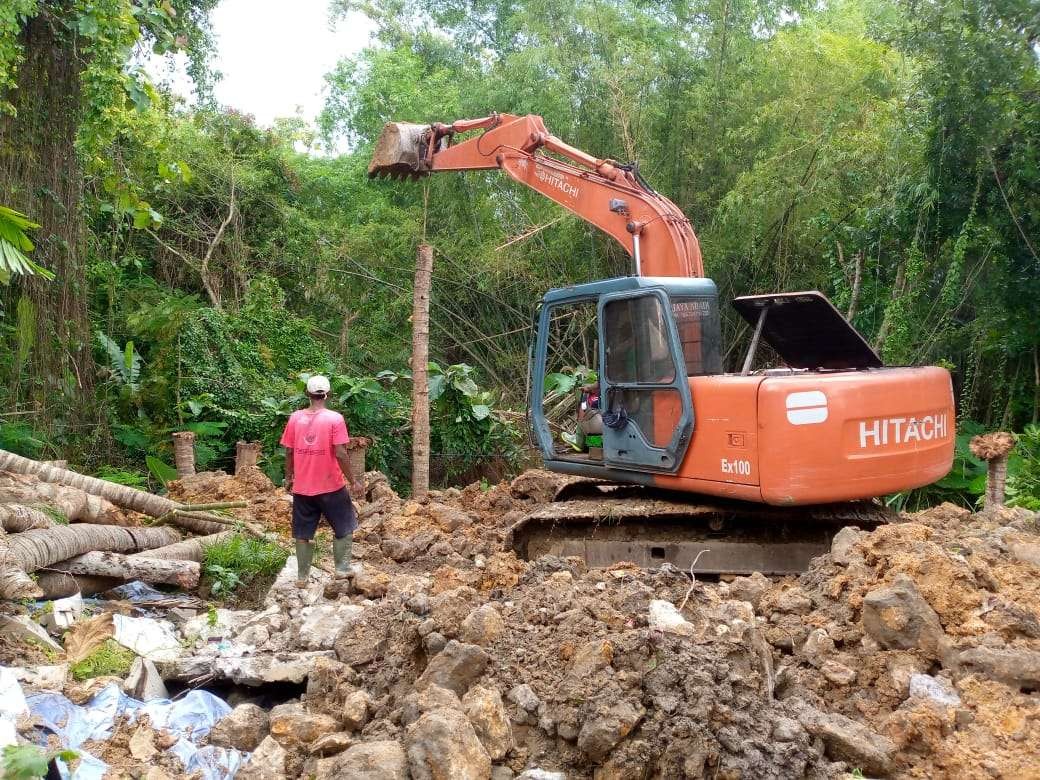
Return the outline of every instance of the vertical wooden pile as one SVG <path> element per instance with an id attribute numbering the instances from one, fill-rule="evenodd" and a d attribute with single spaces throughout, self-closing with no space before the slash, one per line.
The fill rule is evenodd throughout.
<path id="1" fill-rule="evenodd" d="M 430 436 L 428 378 L 427 373 L 429 358 L 429 314 L 433 259 L 433 248 L 424 242 L 418 249 L 417 264 L 414 284 L 413 321 L 413 344 L 411 366 L 413 381 L 412 404 L 413 459 L 412 470 L 412 493 L 414 498 L 422 498 L 429 490 Z"/>

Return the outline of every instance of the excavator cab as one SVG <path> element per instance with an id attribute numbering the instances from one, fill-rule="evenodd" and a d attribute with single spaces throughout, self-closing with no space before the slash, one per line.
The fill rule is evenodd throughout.
<path id="1" fill-rule="evenodd" d="M 617 471 L 623 469 L 629 482 L 633 472 L 676 473 L 689 447 L 695 422 L 688 376 L 721 373 L 720 331 L 717 289 L 708 279 L 625 277 L 554 290 L 544 296 L 539 314 L 538 335 L 533 347 L 531 425 L 548 468 L 562 472 L 606 478 L 621 478 Z M 568 364 L 584 362 L 595 365 L 600 389 L 600 408 L 603 420 L 602 453 L 599 457 L 560 446 L 557 421 L 550 418 L 556 397 L 547 389 L 546 376 L 556 376 Z"/>

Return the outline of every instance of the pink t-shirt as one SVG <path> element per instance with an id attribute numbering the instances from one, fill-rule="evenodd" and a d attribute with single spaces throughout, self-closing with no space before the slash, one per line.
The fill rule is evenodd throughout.
<path id="1" fill-rule="evenodd" d="M 310 496 L 337 491 L 345 486 L 345 480 L 335 455 L 335 445 L 349 443 L 349 436 L 343 415 L 326 409 L 313 413 L 306 409 L 294 412 L 289 418 L 280 443 L 293 451 L 294 475 L 292 490 L 294 494 Z"/>

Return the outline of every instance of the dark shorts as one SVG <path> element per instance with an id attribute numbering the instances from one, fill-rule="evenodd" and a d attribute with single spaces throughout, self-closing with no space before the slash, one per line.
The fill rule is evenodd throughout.
<path id="1" fill-rule="evenodd" d="M 297 539 L 310 540 L 314 538 L 320 518 L 323 514 L 333 529 L 336 538 L 341 538 L 357 528 L 357 515 L 346 487 L 339 490 L 328 493 L 311 496 L 294 494 L 292 505 L 292 527 L 293 537 Z"/>

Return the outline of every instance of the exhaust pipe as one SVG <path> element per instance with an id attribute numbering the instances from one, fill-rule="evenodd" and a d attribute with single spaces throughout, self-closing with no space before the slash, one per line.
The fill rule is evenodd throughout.
<path id="1" fill-rule="evenodd" d="M 384 126 L 376 143 L 368 169 L 369 178 L 388 176 L 392 178 L 417 178 L 425 173 L 425 159 L 431 126 L 401 122 L 389 122 Z"/>

